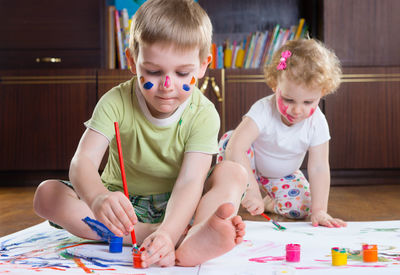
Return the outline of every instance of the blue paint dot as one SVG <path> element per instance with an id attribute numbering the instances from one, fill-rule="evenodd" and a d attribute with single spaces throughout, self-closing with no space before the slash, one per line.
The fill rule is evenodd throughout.
<path id="1" fill-rule="evenodd" d="M 229 141 L 229 139 L 227 139 L 223 144 L 223 149 L 225 150 Z"/>
<path id="2" fill-rule="evenodd" d="M 186 84 L 183 84 L 183 90 L 188 91 L 190 90 L 190 86 Z"/>
<path id="3" fill-rule="evenodd" d="M 291 189 L 288 193 L 289 196 L 291 197 L 295 197 L 299 195 L 300 194 L 300 190 L 298 189 Z"/>
<path id="4" fill-rule="evenodd" d="M 148 90 L 152 88 L 153 87 L 153 83 L 149 82 L 146 82 L 143 86 L 144 88 Z"/>

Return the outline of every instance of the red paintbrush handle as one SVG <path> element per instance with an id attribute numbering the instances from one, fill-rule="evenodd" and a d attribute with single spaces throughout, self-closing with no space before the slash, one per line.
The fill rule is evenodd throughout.
<path id="1" fill-rule="evenodd" d="M 261 215 L 269 221 L 272 219 L 264 213 L 261 213 Z"/>
<path id="2" fill-rule="evenodd" d="M 114 122 L 116 137 L 117 146 L 118 150 L 119 160 L 121 172 L 122 179 L 124 192 L 125 196 L 129 199 L 129 195 L 127 186 L 126 177 L 123 160 L 122 149 L 120 137 L 118 122 Z M 136 246 L 136 239 L 134 229 L 131 232 L 132 243 Z"/>
<path id="3" fill-rule="evenodd" d="M 123 160 L 122 149 L 120 137 L 118 122 L 114 122 L 116 137 L 117 146 L 118 150 L 120 167 L 121 171 L 122 180 L 123 184 L 124 193 L 128 198 L 129 199 L 128 189 L 127 186 L 126 177 Z"/>

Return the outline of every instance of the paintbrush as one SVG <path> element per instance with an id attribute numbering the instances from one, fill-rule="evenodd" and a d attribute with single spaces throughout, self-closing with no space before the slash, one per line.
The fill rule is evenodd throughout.
<path id="1" fill-rule="evenodd" d="M 273 220 L 267 215 L 265 213 L 261 213 L 261 215 L 269 221 L 273 221 L 271 222 L 280 230 L 285 230 L 287 229 L 283 226 L 282 226 L 277 222 Z"/>
<path id="2" fill-rule="evenodd" d="M 120 167 L 121 171 L 121 175 L 122 179 L 124 192 L 125 196 L 129 199 L 129 195 L 127 185 L 125 172 L 123 160 L 122 150 L 120 136 L 118 122 L 114 122 L 115 131 L 116 135 L 117 146 L 118 150 Z M 134 250 L 138 250 L 135 233 L 134 229 L 132 229 L 131 233 L 131 237 Z"/>

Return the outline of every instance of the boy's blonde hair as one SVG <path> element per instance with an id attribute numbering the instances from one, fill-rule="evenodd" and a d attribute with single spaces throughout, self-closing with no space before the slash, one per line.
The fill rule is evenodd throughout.
<path id="1" fill-rule="evenodd" d="M 186 50 L 198 47 L 200 52 L 199 55 L 200 60 L 204 59 L 209 55 L 212 41 L 212 25 L 210 19 L 205 11 L 201 8 L 199 4 L 192 0 L 148 0 L 142 4 L 133 17 L 130 32 L 129 48 L 135 59 L 137 58 L 139 51 L 139 45 L 151 45 L 159 42 L 168 45 L 173 45 L 177 47 L 177 50 Z"/>
<path id="2" fill-rule="evenodd" d="M 341 75 L 342 74 L 340 62 L 334 52 L 330 50 L 317 40 L 311 39 L 300 39 L 289 41 L 276 52 L 274 54 L 271 63 L 265 67 L 264 73 L 267 84 L 271 89 L 275 90 L 279 78 L 284 74 L 288 79 L 306 87 L 318 87 L 322 88 L 322 96 L 332 93 L 339 87 Z M 282 70 L 278 70 L 277 68 L 283 52 L 288 50 L 291 52 L 291 56 L 286 59 L 286 68 Z"/>

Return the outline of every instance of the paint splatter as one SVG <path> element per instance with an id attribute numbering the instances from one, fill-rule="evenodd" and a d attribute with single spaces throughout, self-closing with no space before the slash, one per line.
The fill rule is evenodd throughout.
<path id="1" fill-rule="evenodd" d="M 311 117 L 315 111 L 317 109 L 315 108 L 311 108 L 309 115 L 309 117 Z"/>
<path id="2" fill-rule="evenodd" d="M 144 83 L 143 87 L 148 90 L 152 88 L 154 84 L 150 82 L 145 82 L 147 83 Z"/>
<path id="3" fill-rule="evenodd" d="M 186 84 L 183 84 L 183 88 L 182 86 L 183 90 L 188 91 L 190 91 L 190 86 Z"/>
<path id="4" fill-rule="evenodd" d="M 285 105 L 284 106 L 283 100 L 281 96 L 281 92 L 282 91 L 278 90 L 277 101 L 278 99 L 278 107 L 282 115 L 291 123 L 294 121 L 294 118 L 290 115 L 287 113 L 287 110 L 289 106 Z"/>
<path id="5" fill-rule="evenodd" d="M 250 258 L 249 261 L 261 263 L 266 263 L 272 261 L 281 261 L 285 260 L 285 256 L 266 256 L 264 257 Z"/>
<path id="6" fill-rule="evenodd" d="M 171 84 L 171 81 L 169 76 L 167 75 L 165 79 L 164 86 L 165 88 L 169 88 Z"/>

